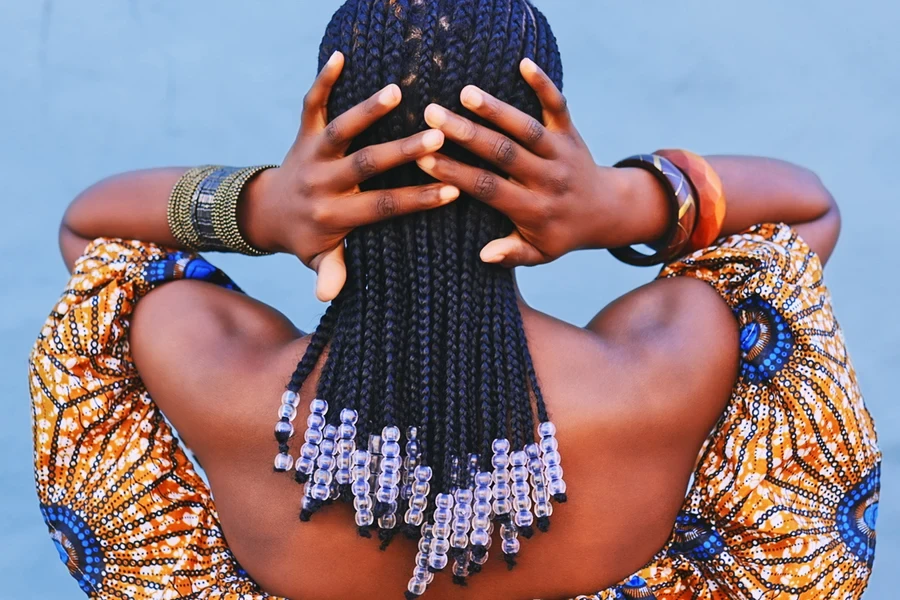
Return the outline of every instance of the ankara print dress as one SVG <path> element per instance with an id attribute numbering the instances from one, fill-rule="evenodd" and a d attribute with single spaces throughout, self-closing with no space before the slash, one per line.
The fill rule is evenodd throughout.
<path id="1" fill-rule="evenodd" d="M 789 226 L 765 224 L 726 239 L 665 268 L 660 277 L 686 276 L 706 280 L 720 293 L 739 319 L 742 368 L 729 404 L 701 451 L 691 487 L 668 542 L 648 565 L 621 583 L 579 599 L 860 598 L 870 574 L 874 555 L 880 457 L 872 421 L 864 405 L 822 277 L 821 262 Z M 60 557 L 81 588 L 92 598 L 270 598 L 243 572 L 226 545 L 210 492 L 144 387 L 130 357 L 127 333 L 134 304 L 156 285 L 182 278 L 197 278 L 234 288 L 233 282 L 200 257 L 141 242 L 100 239 L 90 244 L 34 346 L 30 362 L 36 485 L 42 513 Z"/>

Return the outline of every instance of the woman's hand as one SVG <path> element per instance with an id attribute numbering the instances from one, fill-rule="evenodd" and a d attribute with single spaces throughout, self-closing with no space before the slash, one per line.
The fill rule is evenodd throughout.
<path id="1" fill-rule="evenodd" d="M 353 139 L 397 106 L 402 98 L 398 85 L 390 85 L 329 123 L 327 119 L 327 104 L 330 93 L 341 72 L 344 62 L 343 54 L 334 53 L 305 97 L 300 132 L 279 169 L 266 170 L 259 176 L 261 189 L 253 195 L 261 200 L 261 206 L 248 217 L 248 228 L 253 229 L 253 215 L 258 215 L 261 245 L 295 254 L 305 264 L 317 272 L 316 296 L 323 302 L 335 298 L 346 281 L 343 239 L 354 228 L 392 217 L 444 205 L 459 197 L 459 189 L 442 183 L 411 187 L 360 192 L 359 184 L 373 176 L 435 152 L 444 143 L 444 136 L 440 131 L 429 130 L 406 138 L 368 147 L 349 155 L 344 155 Z"/>
<path id="2" fill-rule="evenodd" d="M 435 178 L 451 184 L 506 214 L 517 227 L 508 237 L 490 242 L 481 251 L 481 260 L 509 267 L 547 263 L 575 249 L 615 243 L 615 215 L 628 182 L 623 170 L 598 167 L 571 120 L 564 97 L 544 72 L 532 60 L 524 59 L 519 67 L 523 77 L 536 92 L 542 104 L 544 124 L 474 86 L 462 89 L 461 99 L 464 106 L 510 134 L 514 139 L 479 125 L 437 105 L 429 105 L 425 114 L 427 123 L 453 141 L 510 175 L 510 180 L 437 154 L 418 159 L 420 167 Z"/>

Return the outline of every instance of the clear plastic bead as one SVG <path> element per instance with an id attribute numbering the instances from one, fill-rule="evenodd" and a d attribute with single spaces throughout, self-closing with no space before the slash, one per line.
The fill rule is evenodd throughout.
<path id="1" fill-rule="evenodd" d="M 433 475 L 432 470 L 430 467 L 424 465 L 420 465 L 416 467 L 415 476 L 418 481 L 423 481 L 427 482 L 431 480 Z"/>
<path id="2" fill-rule="evenodd" d="M 427 508 L 428 501 L 426 496 L 417 494 L 411 498 L 410 503 L 410 507 L 415 508 L 422 510 Z"/>
<path id="3" fill-rule="evenodd" d="M 318 484 L 328 486 L 332 483 L 333 479 L 333 474 L 329 471 L 320 468 L 315 471 L 313 475 L 313 480 L 314 484 Z"/>
<path id="4" fill-rule="evenodd" d="M 534 511 L 535 516 L 539 518 L 551 516 L 553 508 L 552 509 L 552 504 L 548 503 L 541 502 L 535 504 Z"/>
<path id="5" fill-rule="evenodd" d="M 458 532 L 454 532 L 450 537 L 450 543 L 453 548 L 466 548 L 469 542 L 468 534 Z"/>
<path id="6" fill-rule="evenodd" d="M 285 453 L 280 453 L 276 455 L 274 462 L 274 467 L 279 470 L 282 471 L 290 470 L 293 465 L 293 458 L 289 455 Z"/>
<path id="7" fill-rule="evenodd" d="M 514 520 L 515 524 L 519 527 L 524 527 L 531 526 L 534 521 L 534 516 L 530 509 L 526 510 L 520 510 L 516 512 Z"/>
<path id="8" fill-rule="evenodd" d="M 400 445 L 395 441 L 385 441 L 382 446 L 382 454 L 387 458 L 398 458 L 400 455 Z"/>
<path id="9" fill-rule="evenodd" d="M 492 493 L 490 488 L 484 487 L 479 487 L 474 490 L 474 494 L 476 502 L 489 502 L 492 498 Z"/>
<path id="10" fill-rule="evenodd" d="M 294 421 L 297 415 L 297 411 L 296 408 L 289 404 L 283 404 L 279 406 L 278 415 L 279 419 L 286 418 L 290 421 Z"/>
<path id="11" fill-rule="evenodd" d="M 339 427 L 338 432 L 338 436 L 343 439 L 347 440 L 351 439 L 355 437 L 357 432 L 355 426 L 351 424 L 346 423 L 342 423 Z"/>
<path id="12" fill-rule="evenodd" d="M 512 509 L 512 505 L 511 501 L 507 497 L 502 499 L 495 499 L 492 504 L 493 508 L 495 514 L 499 515 L 503 515 L 509 513 Z"/>
<path id="13" fill-rule="evenodd" d="M 500 530 L 501 538 L 505 540 L 514 539 L 517 537 L 518 533 L 517 529 L 513 526 L 510 526 L 505 523 L 501 525 Z"/>
<path id="14" fill-rule="evenodd" d="M 402 461 L 400 457 L 390 457 L 384 456 L 381 461 L 381 466 L 382 470 L 386 470 L 395 471 L 399 474 L 402 465 Z"/>
<path id="15" fill-rule="evenodd" d="M 311 474 L 314 469 L 314 463 L 312 459 L 305 457 L 301 457 L 297 460 L 295 468 L 299 472 L 307 475 Z"/>
<path id="16" fill-rule="evenodd" d="M 438 494 L 435 501 L 435 505 L 440 509 L 448 509 L 453 507 L 454 501 L 453 497 L 449 494 Z"/>
<path id="17" fill-rule="evenodd" d="M 442 570 L 447 566 L 448 562 L 448 558 L 446 554 L 442 554 L 432 553 L 429 557 L 429 566 L 433 569 L 438 570 Z"/>
<path id="18" fill-rule="evenodd" d="M 307 426 L 311 429 L 318 430 L 322 430 L 325 424 L 325 417 L 321 414 L 315 413 L 311 413 L 307 419 Z"/>
<path id="19" fill-rule="evenodd" d="M 493 489 L 493 494 L 496 499 L 504 499 L 508 498 L 511 494 L 511 488 L 507 482 L 500 481 L 496 483 Z"/>
<path id="20" fill-rule="evenodd" d="M 445 554 L 449 551 L 450 545 L 449 540 L 442 538 L 437 538 L 437 537 L 433 539 L 431 549 L 432 553 L 436 553 Z"/>
<path id="21" fill-rule="evenodd" d="M 321 455 L 331 455 L 335 452 L 336 446 L 335 440 L 331 437 L 326 434 L 325 439 L 321 442 L 319 446 Z"/>
<path id="22" fill-rule="evenodd" d="M 492 443 L 492 449 L 493 453 L 498 454 L 507 454 L 510 449 L 510 442 L 506 439 L 494 439 Z"/>
<path id="23" fill-rule="evenodd" d="M 355 517 L 355 521 L 358 527 L 362 527 L 369 526 L 374 523 L 374 515 L 372 511 L 368 510 L 361 510 L 356 513 Z"/>
<path id="24" fill-rule="evenodd" d="M 502 542 L 501 548 L 504 554 L 515 554 L 519 552 L 520 548 L 520 541 L 516 538 L 511 539 L 504 539 Z"/>
<path id="25" fill-rule="evenodd" d="M 306 442 L 317 445 L 323 440 L 323 434 L 321 429 L 307 428 L 304 434 L 304 438 Z"/>
<path id="26" fill-rule="evenodd" d="M 381 449 L 383 441 L 381 435 L 370 435 L 368 442 L 368 450 L 370 454 L 381 454 Z"/>
<path id="27" fill-rule="evenodd" d="M 397 442 L 400 438 L 400 431 L 398 427 L 394 426 L 385 426 L 382 431 L 382 438 L 387 442 Z"/>
<path id="28" fill-rule="evenodd" d="M 274 429 L 276 436 L 280 437 L 284 439 L 288 439 L 294 435 L 294 429 L 293 425 L 289 422 L 279 420 L 275 425 L 275 429 Z"/>
<path id="29" fill-rule="evenodd" d="M 336 426 L 332 424 L 325 425 L 324 432 L 326 439 L 336 440 L 337 436 L 337 432 L 338 430 Z"/>
<path id="30" fill-rule="evenodd" d="M 487 487 L 491 485 L 493 481 L 492 474 L 486 471 L 482 471 L 477 474 L 475 478 L 475 482 L 478 487 Z M 476 498 L 477 496 L 477 490 L 476 492 Z"/>
<path id="31" fill-rule="evenodd" d="M 418 546 L 419 551 L 427 555 L 430 552 L 433 539 L 430 535 L 425 535 L 419 539 Z"/>
<path id="32" fill-rule="evenodd" d="M 527 495 L 523 495 L 515 496 L 513 500 L 513 506 L 516 511 L 529 511 L 532 506 L 532 499 Z"/>
<path id="33" fill-rule="evenodd" d="M 555 451 L 543 454 L 542 460 L 543 464 L 547 467 L 549 467 L 560 464 L 561 460 L 560 454 Z"/>
<path id="34" fill-rule="evenodd" d="M 359 450 L 354 451 L 351 458 L 353 462 L 354 466 L 367 467 L 370 461 L 370 457 L 369 453 L 365 450 L 357 449 Z"/>
<path id="35" fill-rule="evenodd" d="M 370 487 L 366 479 L 361 479 L 357 478 L 352 482 L 351 487 L 351 492 L 356 496 L 363 496 L 369 494 L 370 490 Z"/>
<path id="36" fill-rule="evenodd" d="M 316 398 L 311 401 L 310 406 L 310 413 L 319 413 L 323 415 L 327 413 L 328 409 L 328 403 L 324 399 Z"/>
<path id="37" fill-rule="evenodd" d="M 340 413 L 340 420 L 342 423 L 354 425 L 358 422 L 358 415 L 357 411 L 349 408 L 343 408 Z"/>
<path id="38" fill-rule="evenodd" d="M 414 508 L 409 508 L 406 512 L 404 516 L 404 521 L 409 524 L 413 526 L 420 526 L 422 523 L 424 518 L 424 514 L 422 510 Z"/>
<path id="39" fill-rule="evenodd" d="M 472 559 L 472 561 L 476 564 L 483 565 L 487 562 L 489 555 L 489 553 L 485 553 L 483 556 L 479 557 L 473 554 Z"/>
<path id="40" fill-rule="evenodd" d="M 491 460 L 492 466 L 496 469 L 506 469 L 509 465 L 509 459 L 508 455 L 504 454 L 494 454 Z"/>
<path id="41" fill-rule="evenodd" d="M 417 427 L 413 426 L 408 426 L 406 430 L 406 437 L 408 440 L 412 440 L 417 438 L 417 434 L 418 432 Z"/>
<path id="42" fill-rule="evenodd" d="M 395 486 L 391 487 L 379 487 L 376 493 L 376 499 L 380 502 L 384 502 L 386 503 L 394 501 L 399 497 L 399 489 Z"/>
<path id="43" fill-rule="evenodd" d="M 527 496 L 530 490 L 530 486 L 528 485 L 527 481 L 517 481 L 512 484 L 512 493 L 514 497 Z"/>
<path id="44" fill-rule="evenodd" d="M 452 517 L 452 513 L 450 509 L 443 507 L 435 509 L 434 515 L 434 519 L 436 524 L 441 523 L 449 523 Z"/>
<path id="45" fill-rule="evenodd" d="M 317 500 L 324 501 L 328 499 L 330 493 L 328 485 L 318 484 L 314 484 L 310 489 L 310 493 L 313 498 Z"/>
<path id="46" fill-rule="evenodd" d="M 556 432 L 556 428 L 554 424 L 550 421 L 546 421 L 539 424 L 538 428 L 538 432 L 541 437 L 545 437 L 554 436 Z"/>
<path id="47" fill-rule="evenodd" d="M 421 481 L 417 481 L 413 483 L 411 488 L 413 493 L 427 495 L 430 490 L 430 484 L 427 482 Z"/>
<path id="48" fill-rule="evenodd" d="M 513 452 L 510 457 L 510 463 L 513 468 L 526 467 L 528 458 L 526 451 L 520 450 L 519 451 Z"/>
<path id="49" fill-rule="evenodd" d="M 476 545 L 486 545 L 490 539 L 490 537 L 486 529 L 475 528 L 470 535 L 470 540 L 471 544 Z"/>
<path id="50" fill-rule="evenodd" d="M 494 471 L 493 476 L 496 485 L 497 484 L 508 485 L 510 478 L 510 474 L 508 470 L 504 469 Z M 496 487 L 495 489 L 495 496 L 496 494 Z"/>
<path id="51" fill-rule="evenodd" d="M 555 479 L 550 481 L 548 488 L 551 495 L 562 494 L 566 493 L 566 484 L 564 480 L 560 479 Z"/>
<path id="52" fill-rule="evenodd" d="M 464 488 L 458 489 L 455 493 L 455 497 L 456 505 L 465 504 L 471 503 L 473 499 L 473 490 Z"/>
<path id="53" fill-rule="evenodd" d="M 383 529 L 393 529 L 397 524 L 397 520 L 396 515 L 392 513 L 388 513 L 379 517 L 378 522 L 379 527 Z"/>
<path id="54" fill-rule="evenodd" d="M 387 487 L 394 486 L 398 484 L 400 480 L 400 475 L 398 471 L 394 470 L 383 470 L 378 476 L 378 484 L 383 487 Z"/>
<path id="55" fill-rule="evenodd" d="M 321 454 L 316 460 L 316 464 L 319 469 L 330 470 L 334 469 L 336 463 L 336 459 L 333 455 Z"/>
<path id="56" fill-rule="evenodd" d="M 290 390 L 286 390 L 283 394 L 281 398 L 281 403 L 290 405 L 296 407 L 299 405 L 299 395 L 295 392 Z"/>
<path id="57" fill-rule="evenodd" d="M 554 437 L 547 437 L 541 439 L 540 444 L 541 449 L 545 454 L 550 452 L 554 452 L 558 450 L 558 440 Z"/>
<path id="58" fill-rule="evenodd" d="M 308 442 L 302 445 L 300 451 L 300 455 L 305 458 L 312 460 L 319 456 L 319 446 L 314 445 Z"/>
<path id="59" fill-rule="evenodd" d="M 482 515 L 476 514 L 472 520 L 472 524 L 473 528 L 478 529 L 482 529 L 487 530 L 490 524 L 490 517 L 487 515 Z"/>
<path id="60" fill-rule="evenodd" d="M 407 589 L 410 593 L 416 596 L 420 596 L 424 594 L 427 588 L 427 583 L 413 578 L 409 581 Z"/>
<path id="61" fill-rule="evenodd" d="M 358 511 L 367 510 L 373 510 L 373 502 L 371 498 L 365 495 L 355 495 L 353 502 L 354 509 Z"/>

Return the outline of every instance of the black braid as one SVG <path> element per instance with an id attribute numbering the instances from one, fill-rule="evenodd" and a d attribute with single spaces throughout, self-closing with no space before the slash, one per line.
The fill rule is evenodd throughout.
<path id="1" fill-rule="evenodd" d="M 449 466 L 454 455 L 464 461 L 469 452 L 480 454 L 480 468 L 489 468 L 492 439 L 505 436 L 517 449 L 535 439 L 534 419 L 547 420 L 547 413 L 527 344 L 510 270 L 482 263 L 477 254 L 486 243 L 512 231 L 511 222 L 486 205 L 465 195 L 448 206 L 356 229 L 346 237 L 348 279 L 344 290 L 325 312 L 287 387 L 298 391 L 327 350 L 316 392 L 330 402 L 329 422 L 335 422 L 344 406 L 358 410 L 357 444 L 364 449 L 368 434 L 379 433 L 386 425 L 416 426 L 423 460 L 433 468 L 432 494 L 449 490 Z M 319 52 L 320 68 L 335 49 L 343 52 L 347 62 L 329 100 L 329 120 L 338 116 L 389 83 L 399 84 L 404 94 L 400 106 L 354 140 L 349 152 L 416 133 L 425 127 L 421 114 L 431 100 L 461 113 L 459 93 L 466 84 L 476 84 L 539 119 L 540 111 L 530 90 L 519 75 L 519 60 L 531 55 L 561 87 L 561 67 L 554 38 L 544 18 L 527 0 L 349 0 L 338 10 L 328 27 Z M 362 190 L 395 188 L 432 181 L 413 163 L 363 182 Z M 449 142 L 442 152 L 484 169 L 492 167 Z"/>

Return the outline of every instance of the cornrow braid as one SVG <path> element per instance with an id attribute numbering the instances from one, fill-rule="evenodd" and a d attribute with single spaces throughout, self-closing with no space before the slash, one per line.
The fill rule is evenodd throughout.
<path id="1" fill-rule="evenodd" d="M 521 521 L 523 536 L 531 530 L 530 511 L 519 510 L 524 472 L 533 494 L 539 529 L 546 529 L 549 499 L 566 500 L 554 435 L 526 339 L 511 270 L 483 263 L 477 256 L 484 245 L 513 231 L 509 219 L 487 205 L 464 194 L 447 206 L 355 229 L 344 240 L 348 282 L 323 315 L 287 386 L 276 435 L 280 447 L 275 470 L 290 461 L 291 404 L 318 364 L 322 363 L 295 477 L 305 485 L 302 518 L 307 519 L 330 500 L 352 500 L 359 534 L 368 536 L 375 526 L 384 548 L 398 529 L 424 538 L 407 594 L 410 599 L 424 593 L 431 571 L 441 571 L 452 560 L 455 583 L 465 583 L 467 574 L 477 572 L 487 553 L 486 518 L 498 521 L 504 532 L 500 550 L 511 567 L 519 548 L 515 533 Z M 328 118 L 333 120 L 388 83 L 397 83 L 404 94 L 400 105 L 352 141 L 348 153 L 425 130 L 423 111 L 431 101 L 471 117 L 459 104 L 461 87 L 473 83 L 538 119 L 542 113 L 533 92 L 519 75 L 519 61 L 532 56 L 561 88 L 561 68 L 555 40 L 544 17 L 526 0 L 348 0 L 335 13 L 319 49 L 320 69 L 334 50 L 344 52 L 346 63 L 329 99 Z M 412 163 L 362 182 L 362 191 L 419 185 L 434 181 Z M 448 141 L 441 152 L 477 167 L 496 171 L 491 165 Z M 447 537 L 451 518 L 464 517 L 465 543 Z M 334 475 L 337 463 L 354 465 L 350 486 L 344 470 L 338 487 Z M 453 502 L 469 504 L 454 513 Z"/>

